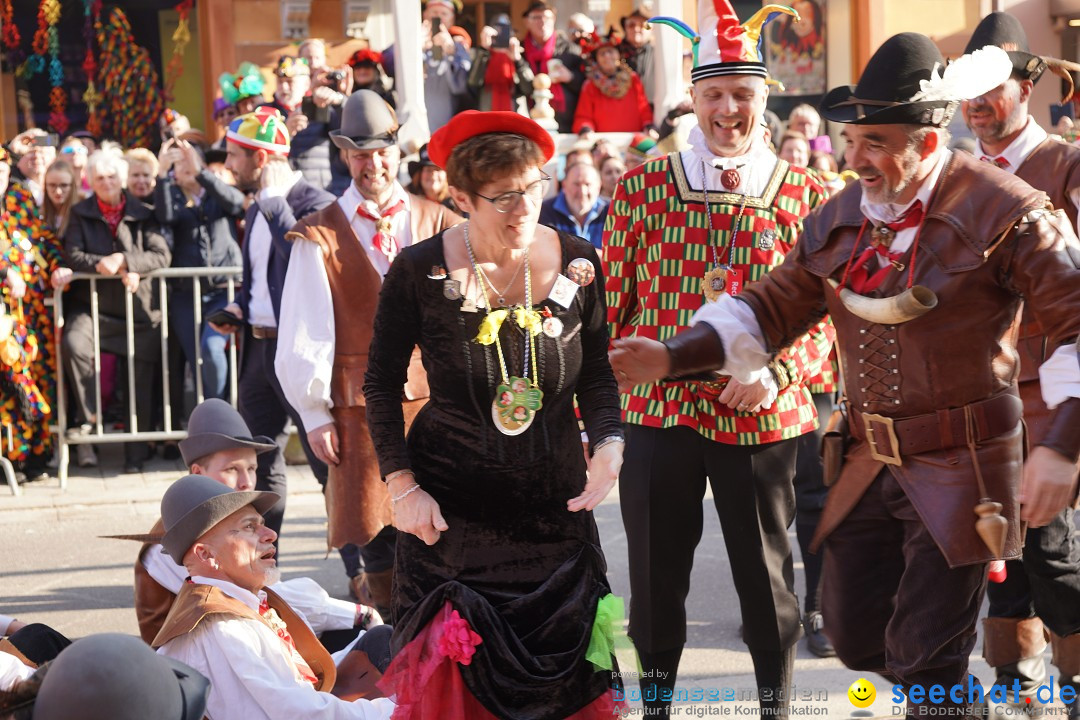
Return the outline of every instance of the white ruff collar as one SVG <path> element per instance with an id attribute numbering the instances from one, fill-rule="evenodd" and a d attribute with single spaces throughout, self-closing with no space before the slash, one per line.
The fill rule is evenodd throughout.
<path id="1" fill-rule="evenodd" d="M 775 157 L 772 152 L 764 142 L 762 134 L 758 133 L 753 140 L 749 151 L 743 155 L 732 157 L 720 157 L 716 155 L 708 148 L 704 134 L 699 125 L 695 126 L 689 133 L 688 142 L 695 157 L 709 166 L 721 169 L 726 169 L 754 163 L 767 158 L 771 159 Z"/>

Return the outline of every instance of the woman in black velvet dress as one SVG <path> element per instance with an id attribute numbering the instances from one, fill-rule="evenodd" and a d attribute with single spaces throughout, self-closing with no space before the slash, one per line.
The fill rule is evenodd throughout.
<path id="1" fill-rule="evenodd" d="M 398 697 L 394 718 L 509 718 L 535 720 L 610 717 L 614 708 L 611 646 L 597 640 L 611 634 L 610 609 L 617 604 L 605 579 L 606 567 L 592 511 L 614 486 L 622 461 L 622 436 L 617 385 L 608 362 L 603 285 L 598 257 L 589 242 L 536 224 L 547 179 L 540 169 L 555 151 L 550 136 L 532 121 L 510 112 L 461 113 L 430 140 L 430 157 L 447 170 L 454 200 L 471 220 L 402 251 L 386 276 L 376 317 L 365 387 L 369 426 L 394 506 L 398 539 L 393 603 L 395 658 L 381 686 Z M 401 409 L 402 390 L 413 345 L 420 347 L 432 394 L 405 439 Z M 576 395 L 592 454 L 588 476 L 574 404 Z"/>

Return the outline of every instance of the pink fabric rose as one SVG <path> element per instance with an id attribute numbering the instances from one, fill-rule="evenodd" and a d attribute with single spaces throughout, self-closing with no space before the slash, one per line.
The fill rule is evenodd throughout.
<path id="1" fill-rule="evenodd" d="M 475 652 L 475 647 L 482 642 L 481 638 L 460 615 L 457 610 L 453 610 L 443 624 L 442 629 L 442 634 L 438 642 L 439 651 L 453 661 L 465 665 L 469 665 Z"/>

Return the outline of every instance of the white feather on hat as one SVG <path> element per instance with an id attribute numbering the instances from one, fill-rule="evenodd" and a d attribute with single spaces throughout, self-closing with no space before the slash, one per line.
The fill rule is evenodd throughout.
<path id="1" fill-rule="evenodd" d="M 941 73 L 940 66 L 936 64 L 929 79 L 920 81 L 920 89 L 910 100 L 910 102 L 944 100 L 955 101 L 970 100 L 986 93 L 1002 84 L 1010 77 L 1013 68 L 1011 60 L 1006 51 L 999 47 L 991 45 L 961 56 L 951 63 Z"/>

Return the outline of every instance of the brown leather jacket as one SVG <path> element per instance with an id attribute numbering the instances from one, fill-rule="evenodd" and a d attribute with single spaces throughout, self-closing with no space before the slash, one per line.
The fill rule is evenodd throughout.
<path id="1" fill-rule="evenodd" d="M 1033 187 L 1046 192 L 1055 208 L 1063 210 L 1075 229 L 1077 218 L 1077 208 L 1068 196 L 1071 191 L 1080 188 L 1080 148 L 1048 137 L 1025 159 L 1015 174 Z M 1039 444 L 1045 432 L 1050 413 L 1042 399 L 1038 369 L 1052 351 L 1040 326 L 1026 306 L 1022 314 L 1017 347 L 1020 357 L 1019 389 L 1024 406 L 1024 415 L 1030 444 Z M 1075 260 L 1080 264 L 1080 246 L 1074 245 Z"/>
<path id="2" fill-rule="evenodd" d="M 181 589 L 160 631 L 150 645 L 157 649 L 174 639 L 190 632 L 202 621 L 212 622 L 217 619 L 236 618 L 252 620 L 265 624 L 276 635 L 276 630 L 258 613 L 242 602 L 227 595 L 217 587 L 187 582 Z M 336 668 L 330 655 L 304 621 L 278 596 L 271 590 L 264 588 L 269 606 L 277 612 L 292 637 L 298 651 L 319 681 L 314 689 L 329 693 L 333 688 L 336 678 Z"/>
<path id="3" fill-rule="evenodd" d="M 880 326 L 860 319 L 845 309 L 826 280 L 840 279 L 864 220 L 859 207 L 862 187 L 854 182 L 806 219 L 801 239 L 785 262 L 739 296 L 753 307 L 769 348 L 782 349 L 828 311 L 836 328 L 856 441 L 849 451 L 841 476 L 831 490 L 815 540 L 818 546 L 851 510 L 884 465 L 872 456 L 862 421 L 867 412 L 886 419 L 872 425 L 879 454 L 896 455 L 886 428 L 891 419 L 918 418 L 905 424 L 901 465 L 885 465 L 903 488 L 951 566 L 985 562 L 993 557 L 974 530 L 974 507 L 983 497 L 1002 503 L 1009 526 L 1004 557 L 1017 558 L 1020 548 L 1018 509 L 1015 499 L 1023 457 L 1019 402 L 1014 399 L 1017 372 L 1016 319 L 1021 297 L 1026 297 L 1054 347 L 1080 334 L 1080 273 L 1066 251 L 1066 239 L 1075 235 L 1065 214 L 1048 212 L 1047 195 L 962 153 L 955 153 L 944 170 L 924 223 L 914 264 L 914 283 L 934 290 L 939 305 L 923 316 L 900 325 Z M 1061 406 L 1046 444 L 1076 454 L 1080 433 L 1068 423 L 1078 401 L 1070 401 Z M 909 274 L 892 273 L 874 295 L 891 296 L 903 291 Z M 975 462 L 981 471 L 983 489 L 976 480 Z"/>
<path id="4" fill-rule="evenodd" d="M 331 466 L 326 495 L 329 524 L 329 543 L 336 548 L 348 543 L 364 546 L 385 526 L 391 524 L 390 502 L 367 430 L 363 386 L 377 305 L 382 282 L 339 204 L 333 203 L 298 223 L 286 237 L 291 240 L 303 240 L 317 243 L 322 250 L 334 308 L 335 350 L 330 389 L 333 415 L 341 440 L 339 465 Z M 462 221 L 461 217 L 440 204 L 410 194 L 410 221 L 413 242 L 420 242 Z M 403 394 L 407 426 L 430 393 L 417 347 L 413 353 Z"/>

